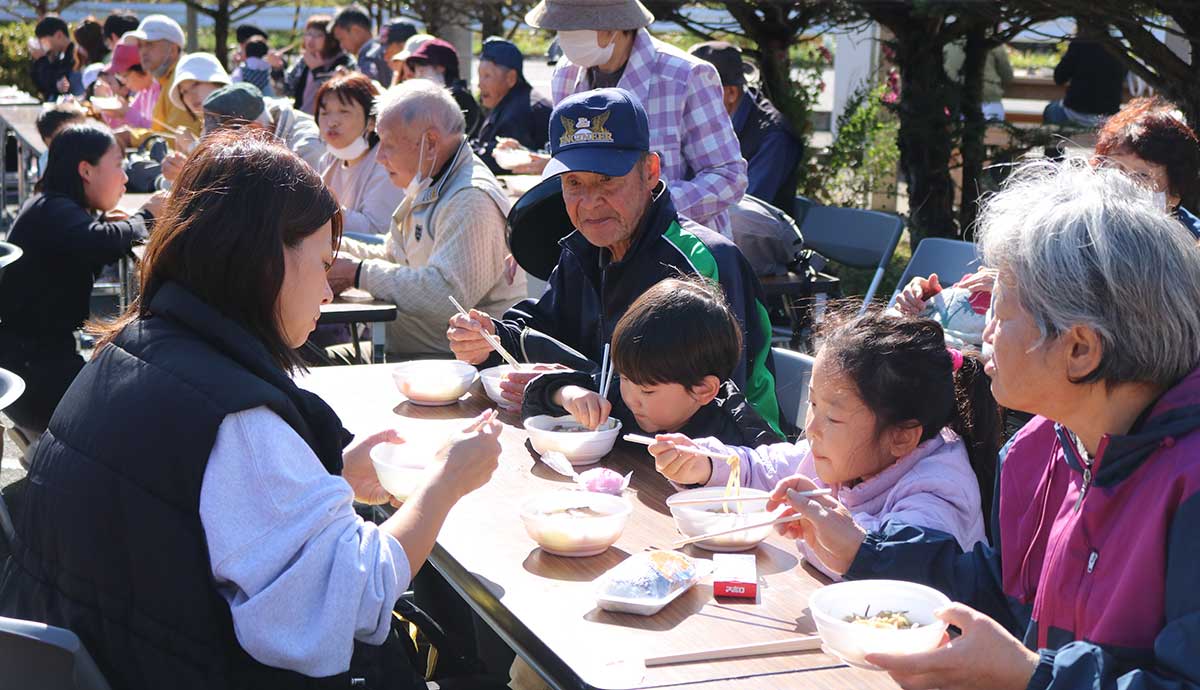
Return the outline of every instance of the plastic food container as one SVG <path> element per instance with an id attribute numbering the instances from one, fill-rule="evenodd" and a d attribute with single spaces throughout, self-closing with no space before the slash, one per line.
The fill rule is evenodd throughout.
<path id="1" fill-rule="evenodd" d="M 871 653 L 908 654 L 929 651 L 940 645 L 947 624 L 934 616 L 934 611 L 949 604 L 949 598 L 935 589 L 914 583 L 891 580 L 864 580 L 832 584 L 818 590 L 809 597 L 809 606 L 826 651 L 857 667 L 873 670 L 881 670 L 865 661 L 864 657 Z M 854 614 L 870 616 L 884 611 L 901 612 L 918 627 L 907 629 L 880 628 L 846 621 Z"/>
<path id="2" fill-rule="evenodd" d="M 656 614 L 712 570 L 711 561 L 693 559 L 676 551 L 655 550 L 636 553 L 598 578 L 598 590 L 597 605 L 603 610 L 648 616 Z"/>
<path id="3" fill-rule="evenodd" d="M 475 366 L 455 360 L 417 360 L 399 364 L 392 369 L 392 375 L 398 389 L 413 405 L 436 406 L 453 404 L 467 392 L 478 376 Z"/>
<path id="4" fill-rule="evenodd" d="M 500 383 L 504 376 L 514 371 L 514 366 L 506 364 L 481 370 L 480 375 L 487 396 L 501 407 L 507 409 L 519 409 L 519 404 L 515 405 L 501 396 Z M 523 371 L 527 368 L 523 366 L 516 371 Z"/>
<path id="5" fill-rule="evenodd" d="M 599 431 L 591 431 L 579 424 L 569 415 L 558 417 L 541 415 L 524 419 L 524 428 L 528 431 L 530 440 L 535 450 L 540 454 L 556 451 L 562 453 L 574 466 L 587 465 L 597 462 L 611 451 L 620 433 L 621 421 L 610 417 Z"/>
<path id="6" fill-rule="evenodd" d="M 370 455 L 375 471 L 384 489 L 401 501 L 405 500 L 420 486 L 427 480 L 427 468 L 434 459 L 441 442 L 430 439 L 423 443 L 381 443 L 371 448 Z"/>
<path id="7" fill-rule="evenodd" d="M 767 523 L 776 516 L 766 510 L 766 501 L 770 494 L 765 491 L 747 488 L 740 488 L 740 497 L 757 496 L 762 500 L 745 501 L 727 504 L 729 511 L 736 511 L 740 505 L 742 512 L 716 512 L 723 510 L 722 499 L 725 494 L 725 487 L 708 487 L 679 492 L 665 500 L 679 530 L 686 538 L 735 528 L 740 526 Z M 736 552 L 752 549 L 771 535 L 773 528 L 769 525 L 744 530 L 698 542 L 697 546 L 715 552 Z M 676 504 L 679 500 L 710 499 L 711 503 L 681 506 Z"/>
<path id="8" fill-rule="evenodd" d="M 593 492 L 564 490 L 542 495 L 528 501 L 522 506 L 520 514 L 527 532 L 546 552 L 559 556 L 582 557 L 597 555 L 604 552 L 619 538 L 633 508 L 626 498 Z"/>

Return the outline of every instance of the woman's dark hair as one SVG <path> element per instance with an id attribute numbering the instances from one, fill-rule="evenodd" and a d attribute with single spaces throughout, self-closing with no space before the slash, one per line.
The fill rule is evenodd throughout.
<path id="1" fill-rule="evenodd" d="M 322 48 L 322 56 L 327 60 L 331 59 L 337 56 L 341 50 L 340 44 L 332 34 L 332 18 L 327 15 L 312 15 L 306 22 L 305 27 L 305 31 L 316 30 L 324 33 L 324 42 Z"/>
<path id="2" fill-rule="evenodd" d="M 1099 132 L 1095 152 L 1098 157 L 1127 154 L 1165 167 L 1170 193 L 1179 197 L 1184 208 L 1197 208 L 1200 197 L 1200 139 L 1175 112 L 1175 105 L 1156 97 L 1134 99 L 1121 108 L 1119 112 L 1109 118 Z"/>
<path id="3" fill-rule="evenodd" d="M 984 361 L 974 353 L 962 352 L 963 364 L 957 372 L 953 372 L 953 357 L 947 347 L 942 326 L 930 319 L 889 315 L 876 308 L 859 315 L 848 308 L 839 307 L 830 314 L 821 329 L 822 342 L 819 353 L 825 363 L 854 383 L 863 402 L 877 417 L 877 433 L 893 425 L 905 426 L 914 422 L 922 427 L 921 442 L 932 439 L 948 426 L 963 439 L 973 469 L 977 478 L 985 517 L 991 507 L 1002 424 L 1001 413 L 991 393 L 989 377 L 984 373 Z"/>
<path id="4" fill-rule="evenodd" d="M 700 384 L 706 376 L 712 375 L 723 381 L 731 375 L 741 357 L 742 335 L 738 322 L 727 305 L 722 289 L 712 282 L 697 278 L 669 278 L 656 283 L 635 300 L 616 324 L 612 338 L 612 358 L 616 371 L 629 382 L 641 385 L 676 383 L 689 389 Z"/>
<path id="5" fill-rule="evenodd" d="M 86 54 L 86 63 L 92 63 L 103 62 L 104 58 L 109 52 L 104 43 L 103 26 L 93 17 L 89 16 L 77 24 L 73 33 L 74 40 L 78 47 L 82 48 Z"/>
<path id="6" fill-rule="evenodd" d="M 56 193 L 67 196 L 85 208 L 89 208 L 86 198 L 83 180 L 79 174 L 79 164 L 84 161 L 96 166 L 104 155 L 118 144 L 110 129 L 100 124 L 80 123 L 68 125 L 55 135 L 49 149 L 47 169 L 41 181 L 45 194 Z"/>
<path id="7" fill-rule="evenodd" d="M 348 72 L 335 76 L 322 84 L 316 93 L 314 101 L 314 116 L 316 123 L 320 124 L 320 110 L 323 99 L 328 96 L 335 97 L 341 102 L 347 105 L 357 104 L 362 107 L 364 115 L 367 120 L 371 120 L 374 100 L 380 93 L 373 80 L 359 72 Z M 372 129 L 368 136 L 368 142 L 371 147 L 375 146 L 379 140 L 376 132 Z"/>
<path id="8" fill-rule="evenodd" d="M 244 50 L 246 57 L 265 58 L 270 49 L 269 45 L 264 37 L 255 35 L 246 41 Z"/>
<path id="9" fill-rule="evenodd" d="M 218 130 L 203 137 L 182 168 L 152 235 L 141 267 L 141 295 L 116 322 L 90 324 L 90 330 L 102 337 L 99 347 L 103 347 L 128 323 L 151 315 L 150 306 L 160 287 L 174 281 L 258 338 L 278 365 L 285 370 L 303 366 L 299 358 L 284 339 L 276 308 L 285 273 L 285 253 L 330 221 L 334 248 L 340 243 L 342 224 L 341 208 L 313 169 L 263 129 Z"/>
<path id="10" fill-rule="evenodd" d="M 268 34 L 262 29 L 254 25 L 248 24 L 242 24 L 235 28 L 235 35 L 237 43 L 245 43 L 255 36 L 260 36 L 265 39 L 269 38 Z"/>
<path id="11" fill-rule="evenodd" d="M 126 12 L 114 11 L 107 16 L 103 24 L 103 31 L 104 37 L 115 36 L 118 40 L 126 33 L 130 31 L 136 30 L 139 25 L 139 18 L 134 14 Z"/>

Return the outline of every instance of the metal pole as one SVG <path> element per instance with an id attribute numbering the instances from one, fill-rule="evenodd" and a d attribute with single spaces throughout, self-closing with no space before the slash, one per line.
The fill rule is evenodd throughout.
<path id="1" fill-rule="evenodd" d="M 196 9 L 190 4 L 186 4 L 186 51 L 190 53 L 198 51 L 198 15 Z"/>

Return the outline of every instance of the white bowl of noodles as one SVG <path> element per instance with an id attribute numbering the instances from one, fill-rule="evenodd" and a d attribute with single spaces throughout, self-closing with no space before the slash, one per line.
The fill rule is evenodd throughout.
<path id="1" fill-rule="evenodd" d="M 687 538 L 733 529 L 746 524 L 746 529 L 697 542 L 697 546 L 714 552 L 735 552 L 750 550 L 771 535 L 772 525 L 752 526 L 771 521 L 775 515 L 766 510 L 766 502 L 771 494 L 763 490 L 744 488 L 737 489 L 741 498 L 753 497 L 757 500 L 745 500 L 735 503 L 723 502 L 727 495 L 727 487 L 708 487 L 679 492 L 665 500 L 679 531 Z M 689 501 L 698 499 L 711 499 L 710 502 L 677 506 L 680 501 Z"/>
<path id="2" fill-rule="evenodd" d="M 523 425 L 535 450 L 540 454 L 556 451 L 564 455 L 575 466 L 591 464 L 597 462 L 611 451 L 619 435 L 622 426 L 620 420 L 611 417 L 596 431 L 577 423 L 571 415 L 555 417 L 546 414 L 525 419 Z"/>
<path id="3" fill-rule="evenodd" d="M 857 667 L 875 670 L 880 670 L 865 660 L 865 656 L 872 653 L 909 654 L 930 651 L 938 647 L 948 624 L 934 616 L 935 611 L 950 604 L 949 598 L 937 590 L 915 583 L 892 580 L 862 580 L 837 583 L 823 587 L 810 595 L 808 604 L 826 651 Z"/>

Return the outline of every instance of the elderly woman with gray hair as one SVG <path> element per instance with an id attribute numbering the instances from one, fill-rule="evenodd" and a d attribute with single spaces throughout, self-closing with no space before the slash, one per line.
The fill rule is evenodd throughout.
<path id="1" fill-rule="evenodd" d="M 905 688 L 1200 688 L 1200 548 L 1200 316 L 1200 250 L 1189 233 L 1125 175 L 1071 161 L 1028 167 L 986 205 L 978 235 L 985 264 L 998 270 L 993 314 L 984 336 L 995 352 L 987 369 L 999 404 L 1038 414 L 1002 450 L 993 517 L 994 546 L 962 553 L 951 535 L 894 522 L 865 534 L 834 498 L 798 498 L 793 492 L 811 488 L 809 480 L 794 476 L 779 483 L 768 507 L 784 504 L 805 518 L 788 526 L 789 535 L 804 538 L 825 561 L 848 579 L 889 578 L 921 582 L 941 590 L 956 602 L 937 614 L 963 633 L 930 653 L 867 656 Z"/>

